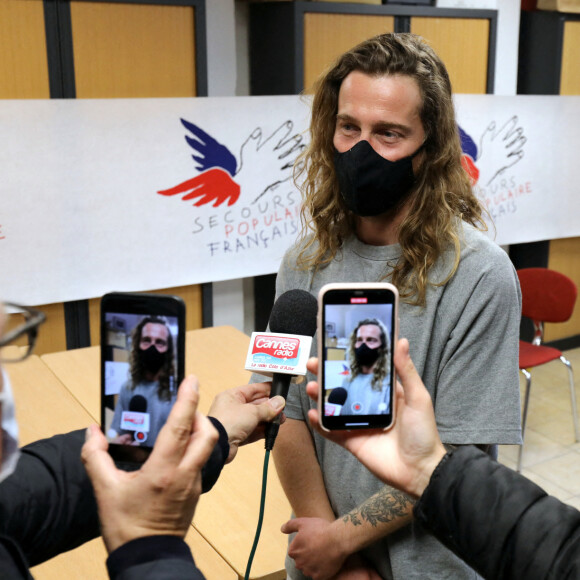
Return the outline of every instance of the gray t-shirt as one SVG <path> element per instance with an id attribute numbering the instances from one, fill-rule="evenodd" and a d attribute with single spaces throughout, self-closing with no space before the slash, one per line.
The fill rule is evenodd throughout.
<path id="1" fill-rule="evenodd" d="M 442 441 L 447 444 L 521 444 L 518 360 L 521 297 L 516 272 L 505 252 L 482 233 L 467 224 L 463 224 L 461 259 L 452 279 L 440 286 L 429 285 L 424 308 L 400 302 L 400 336 L 409 339 L 411 357 L 433 399 L 437 423 Z M 452 579 L 477 578 L 476 573 L 433 538 L 411 523 L 363 551 L 383 578 L 399 580 Z M 401 252 L 399 244 L 381 247 L 366 245 L 353 236 L 345 242 L 340 253 L 332 262 L 316 271 L 298 270 L 295 265 L 299 246 L 292 246 L 285 255 L 277 279 L 277 296 L 290 289 L 304 289 L 316 296 L 323 285 L 332 282 L 389 281 L 389 275 Z M 322 470 L 329 499 L 337 517 L 345 515 L 385 486 L 371 474 L 346 450 L 314 433 L 316 452 Z M 302 385 L 291 386 L 285 410 L 287 417 L 306 421 L 307 410 L 314 406 Z M 445 252 L 430 273 L 430 282 L 438 283 L 446 279 L 454 260 L 454 251 Z M 296 580 L 304 577 L 287 557 L 288 576 Z M 316 357 L 316 340 L 311 354 Z"/>
<path id="2" fill-rule="evenodd" d="M 346 378 L 341 386 L 347 390 L 347 397 L 341 409 L 341 415 L 358 415 L 381 414 L 388 413 L 390 410 L 389 400 L 390 392 L 390 374 L 383 382 L 383 388 L 380 390 L 373 389 L 372 385 L 373 373 L 367 374 L 360 374 L 353 379 Z"/>

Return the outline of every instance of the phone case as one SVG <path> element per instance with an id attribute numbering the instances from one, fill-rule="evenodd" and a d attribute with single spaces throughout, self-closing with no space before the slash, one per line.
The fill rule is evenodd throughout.
<path id="1" fill-rule="evenodd" d="M 385 430 L 393 426 L 395 414 L 395 399 L 394 395 L 396 380 L 393 358 L 393 353 L 398 334 L 398 291 L 391 283 L 332 283 L 321 288 L 318 298 L 318 344 L 319 366 L 318 379 L 319 385 L 318 408 L 321 426 L 325 430 L 378 429 Z M 377 349 L 369 348 L 370 340 Z M 355 348 L 357 341 L 361 341 L 360 348 Z"/>

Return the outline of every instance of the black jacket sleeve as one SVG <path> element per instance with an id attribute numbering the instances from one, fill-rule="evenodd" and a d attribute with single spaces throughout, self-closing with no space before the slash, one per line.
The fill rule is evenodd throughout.
<path id="1" fill-rule="evenodd" d="M 81 460 L 81 449 L 85 439 L 85 430 L 78 430 L 73 432 L 38 441 L 24 447 L 15 472 L 0 485 L 0 534 L 10 538 L 19 545 L 30 566 L 34 566 L 61 553 L 72 549 L 100 535 L 100 530 L 96 504 L 91 484 Z"/>
<path id="2" fill-rule="evenodd" d="M 227 432 L 221 423 L 215 417 L 208 417 L 219 433 L 219 438 L 210 457 L 202 469 L 202 493 L 206 493 L 211 489 L 218 479 L 224 466 L 229 454 L 229 444 Z"/>
<path id="3" fill-rule="evenodd" d="M 439 540 L 486 578 L 497 580 L 510 578 L 531 580 L 580 578 L 580 512 L 550 496 L 538 486 L 519 474 L 492 460 L 485 454 L 473 446 L 462 446 L 447 454 L 434 472 L 428 486 L 413 510 L 417 521 L 436 536 Z"/>

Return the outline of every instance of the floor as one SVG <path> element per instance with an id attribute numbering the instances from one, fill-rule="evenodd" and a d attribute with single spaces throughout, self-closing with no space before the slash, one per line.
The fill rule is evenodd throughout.
<path id="1" fill-rule="evenodd" d="M 523 458 L 522 474 L 535 482 L 550 494 L 580 510 L 580 443 L 575 442 L 571 410 L 568 374 L 567 368 L 559 360 L 531 369 L 532 382 Z M 580 348 L 564 352 L 575 372 L 576 398 L 580 407 Z M 500 462 L 514 469 L 517 464 L 518 446 L 500 446 L 499 455 Z M 525 380 L 521 375 L 520 388 L 523 402 Z"/>

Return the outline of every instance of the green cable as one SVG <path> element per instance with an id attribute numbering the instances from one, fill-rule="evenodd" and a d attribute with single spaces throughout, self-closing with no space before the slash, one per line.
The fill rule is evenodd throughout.
<path id="1" fill-rule="evenodd" d="M 270 450 L 266 450 L 263 471 L 262 491 L 261 496 L 259 518 L 254 541 L 245 573 L 244 580 L 248 580 L 249 578 L 251 567 L 261 532 L 263 522 L 265 502 L 268 467 Z"/>

